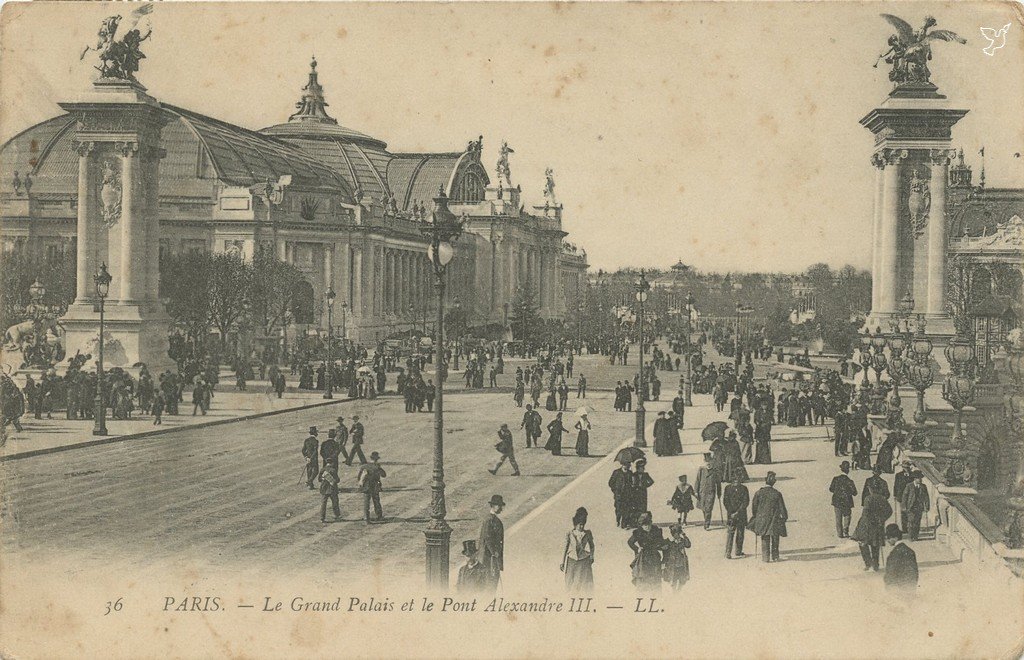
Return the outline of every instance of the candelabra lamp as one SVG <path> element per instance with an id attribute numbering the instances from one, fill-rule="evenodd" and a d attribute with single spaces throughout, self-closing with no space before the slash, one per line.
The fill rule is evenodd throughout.
<path id="1" fill-rule="evenodd" d="M 971 482 L 974 475 L 965 461 L 965 451 L 966 439 L 962 423 L 963 409 L 973 402 L 975 394 L 975 381 L 973 372 L 974 358 L 974 345 L 960 334 L 950 340 L 945 350 L 945 355 L 950 365 L 951 371 L 944 380 L 942 390 L 943 398 L 954 408 L 954 425 L 947 468 L 945 474 L 946 484 L 950 486 L 961 486 Z"/>

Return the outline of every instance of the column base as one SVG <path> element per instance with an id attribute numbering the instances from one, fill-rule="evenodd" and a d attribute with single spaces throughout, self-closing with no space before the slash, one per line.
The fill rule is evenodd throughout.
<path id="1" fill-rule="evenodd" d="M 153 311 L 153 307 L 159 308 L 159 303 L 138 304 L 114 302 L 107 302 L 104 307 L 104 368 L 120 367 L 128 370 L 143 362 L 153 375 L 175 365 L 167 353 L 169 347 L 168 336 L 171 320 L 161 311 Z M 91 354 L 90 366 L 98 357 L 99 323 L 99 307 L 91 304 L 75 302 L 60 320 L 65 329 L 64 339 L 67 361 L 77 354 Z"/>
<path id="2" fill-rule="evenodd" d="M 442 591 L 448 591 L 450 584 L 449 575 L 450 553 L 450 540 L 452 529 L 442 520 L 440 525 L 436 527 L 432 526 L 424 530 L 426 547 L 425 564 L 426 583 L 429 588 Z"/>

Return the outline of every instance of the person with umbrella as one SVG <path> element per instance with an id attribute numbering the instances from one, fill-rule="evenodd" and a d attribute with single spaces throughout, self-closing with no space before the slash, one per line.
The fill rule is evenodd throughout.
<path id="1" fill-rule="evenodd" d="M 747 527 L 762 539 L 762 561 L 767 562 L 779 562 L 779 539 L 787 535 L 786 523 L 788 515 L 783 496 L 774 486 L 777 478 L 775 471 L 768 471 L 765 480 L 765 485 L 755 493 L 751 507 L 751 519 Z"/>
<path id="2" fill-rule="evenodd" d="M 733 482 L 738 478 L 740 482 L 745 482 L 748 478 L 748 474 L 745 468 L 742 456 L 742 451 L 735 431 L 729 431 L 727 438 L 723 440 L 721 446 L 723 458 L 724 469 L 722 477 L 724 482 Z"/>
<path id="3" fill-rule="evenodd" d="M 561 456 L 561 442 L 562 434 L 567 431 L 562 423 L 562 413 L 558 412 L 555 418 L 546 426 L 549 433 L 549 438 L 544 448 L 551 451 L 553 455 Z"/>
<path id="4" fill-rule="evenodd" d="M 588 417 L 588 412 L 586 408 L 582 408 L 577 411 L 579 418 L 575 424 L 575 428 L 578 432 L 575 450 L 578 456 L 583 457 L 589 456 L 589 433 L 592 427 Z"/>
<path id="5" fill-rule="evenodd" d="M 631 466 L 633 461 L 644 456 L 642 451 L 634 447 L 626 447 L 619 451 L 615 459 L 621 466 L 611 474 L 608 484 L 612 492 L 617 526 L 621 528 L 627 528 L 629 515 L 628 506 L 628 494 L 629 484 L 632 478 Z"/>
<path id="6" fill-rule="evenodd" d="M 711 519 L 716 499 L 721 496 L 721 478 L 719 474 L 714 468 L 712 462 L 712 455 L 709 451 L 704 454 L 705 464 L 699 468 L 695 482 L 695 488 L 698 500 L 698 505 L 704 515 L 704 530 L 710 529 Z"/>
<path id="7" fill-rule="evenodd" d="M 635 522 L 642 513 L 648 510 L 648 490 L 654 483 L 652 476 L 646 472 L 647 458 L 643 457 L 635 461 L 627 496 L 628 516 L 630 524 L 636 524 Z"/>

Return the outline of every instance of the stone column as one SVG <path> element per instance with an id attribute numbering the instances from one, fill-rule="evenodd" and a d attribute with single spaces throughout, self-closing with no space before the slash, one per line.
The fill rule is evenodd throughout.
<path id="1" fill-rule="evenodd" d="M 362 316 L 365 312 L 363 305 L 363 298 L 362 294 L 367 282 L 363 268 L 362 259 L 362 249 L 354 247 L 352 250 L 352 276 L 353 280 L 352 293 L 351 309 L 353 313 Z"/>
<path id="2" fill-rule="evenodd" d="M 886 153 L 886 166 L 884 174 L 884 186 L 882 212 L 880 223 L 881 254 L 879 269 L 883 279 L 879 301 L 880 311 L 885 314 L 892 314 L 897 310 L 899 278 L 898 265 L 899 213 L 901 161 L 907 157 L 907 151 L 892 149 Z"/>
<path id="3" fill-rule="evenodd" d="M 333 246 L 326 244 L 322 244 L 323 256 L 323 291 L 322 318 L 326 321 L 328 318 L 328 308 L 326 292 L 333 287 L 334 282 L 333 273 Z"/>
<path id="4" fill-rule="evenodd" d="M 929 188 L 931 199 L 928 223 L 928 295 L 926 312 L 930 315 L 940 315 L 945 313 L 946 250 L 946 198 L 948 166 L 950 158 L 949 152 L 944 150 L 931 151 L 931 172 Z"/>
<path id="5" fill-rule="evenodd" d="M 95 205 L 93 194 L 94 184 L 92 180 L 92 153 L 95 146 L 90 142 L 82 142 L 78 144 L 79 162 L 76 259 L 76 304 L 90 300 L 94 297 L 93 276 L 96 271 L 94 242 L 99 238 L 89 220 Z"/>
<path id="6" fill-rule="evenodd" d="M 871 308 L 872 312 L 880 311 L 881 290 L 883 280 L 880 267 L 881 257 L 881 230 L 880 226 L 882 214 L 882 208 L 884 193 L 884 175 L 885 161 L 881 153 L 874 153 L 871 158 L 871 162 L 875 169 L 875 192 L 873 210 L 872 241 L 872 289 Z"/>
<path id="7" fill-rule="evenodd" d="M 122 196 L 121 207 L 119 246 L 120 250 L 119 275 L 120 279 L 120 301 L 130 303 L 136 300 L 136 289 L 140 284 L 145 285 L 136 276 L 140 253 L 143 247 L 141 243 L 137 225 L 141 221 L 138 216 L 137 199 L 140 186 L 138 144 L 133 142 L 127 142 L 118 144 L 118 151 L 122 154 L 121 191 Z"/>

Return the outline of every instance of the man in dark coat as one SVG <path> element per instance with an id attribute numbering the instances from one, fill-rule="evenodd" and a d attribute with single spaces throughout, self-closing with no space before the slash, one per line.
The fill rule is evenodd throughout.
<path id="1" fill-rule="evenodd" d="M 884 576 L 884 582 L 887 588 L 900 591 L 906 596 L 910 596 L 916 591 L 919 575 L 916 553 L 902 540 L 902 534 L 897 524 L 893 523 L 888 525 L 885 530 L 886 542 L 892 548 L 886 560 L 886 568 Z"/>
<path id="2" fill-rule="evenodd" d="M 864 571 L 879 570 L 880 549 L 884 543 L 885 523 L 892 514 L 892 509 L 887 499 L 872 491 L 864 501 L 861 517 L 851 537 L 859 543 L 861 553 L 865 566 Z"/>
<path id="3" fill-rule="evenodd" d="M 862 492 L 862 506 L 869 494 L 869 490 L 873 490 L 887 499 L 890 497 L 889 485 L 881 475 L 882 471 L 878 465 L 872 468 L 873 475 L 865 480 Z"/>
<path id="4" fill-rule="evenodd" d="M 488 471 L 495 476 L 502 465 L 507 459 L 513 470 L 512 476 L 520 476 L 520 470 L 514 455 L 514 450 L 512 434 L 507 424 L 502 424 L 498 432 L 499 441 L 495 444 L 495 448 L 501 455 L 501 456 L 494 468 Z"/>
<path id="5" fill-rule="evenodd" d="M 704 514 L 704 529 L 709 529 L 716 499 L 721 496 L 721 475 L 713 466 L 711 453 L 705 452 L 705 464 L 699 468 L 695 482 L 695 489 L 698 501 L 698 506 Z"/>
<path id="6" fill-rule="evenodd" d="M 830 485 L 829 489 L 832 494 L 831 501 L 834 511 L 837 536 L 842 539 L 848 537 L 854 499 L 857 493 L 857 489 L 849 474 L 851 466 L 850 462 L 843 460 L 840 466 L 841 474 L 834 477 Z"/>
<path id="7" fill-rule="evenodd" d="M 325 466 L 333 464 L 337 467 L 340 448 L 336 440 L 336 429 L 328 429 L 328 439 L 321 443 L 319 452 Z"/>
<path id="8" fill-rule="evenodd" d="M 626 528 L 629 516 L 628 503 L 628 496 L 631 479 L 630 463 L 626 457 L 621 460 L 621 467 L 613 472 L 608 483 L 613 495 L 617 527 Z"/>
<path id="9" fill-rule="evenodd" d="M 902 470 L 895 475 L 894 480 L 893 495 L 900 512 L 899 516 L 901 529 L 905 534 L 908 531 L 906 513 L 902 508 L 902 497 L 906 488 L 912 481 L 912 476 L 914 469 L 913 463 L 909 460 L 902 460 Z"/>
<path id="10" fill-rule="evenodd" d="M 653 451 L 658 456 L 667 456 L 671 454 L 669 447 L 669 436 L 665 411 L 659 411 L 658 416 L 654 423 L 653 432 L 654 440 Z"/>
<path id="11" fill-rule="evenodd" d="M 341 515 L 338 498 L 338 488 L 339 478 L 337 474 L 337 461 L 332 462 L 326 462 L 323 469 L 319 474 L 320 482 L 320 492 L 322 497 L 321 504 L 321 522 L 326 524 L 326 514 L 328 501 L 331 503 L 335 521 L 339 520 Z"/>
<path id="12" fill-rule="evenodd" d="M 526 443 L 527 448 L 537 446 L 541 431 L 541 417 L 533 408 L 533 404 L 527 404 L 526 409 L 521 424 L 521 429 L 524 429 L 526 434 Z"/>
<path id="13" fill-rule="evenodd" d="M 922 515 L 930 509 L 929 492 L 923 481 L 923 473 L 916 470 L 912 474 L 913 481 L 904 488 L 901 500 L 901 509 L 906 519 L 907 531 L 911 541 L 917 541 L 919 536 Z"/>
<path id="14" fill-rule="evenodd" d="M 672 402 L 672 410 L 676 416 L 676 424 L 678 429 L 682 429 L 684 425 L 685 409 L 683 394 L 680 390 Z"/>
<path id="15" fill-rule="evenodd" d="M 741 475 L 737 473 L 734 477 L 733 482 L 726 487 L 722 499 L 726 511 L 728 531 L 725 555 L 727 559 L 731 559 L 735 540 L 736 557 L 744 557 L 743 547 L 745 528 L 748 522 L 747 509 L 750 500 L 748 488 L 742 484 Z"/>
<path id="16" fill-rule="evenodd" d="M 363 452 L 362 447 L 365 437 L 365 431 L 364 427 L 360 421 L 358 415 L 354 415 L 350 432 L 352 447 L 346 460 L 346 465 L 351 465 L 354 458 L 358 455 L 361 464 L 365 465 L 367 461 Z"/>
<path id="17" fill-rule="evenodd" d="M 349 432 L 344 423 L 344 417 L 340 416 L 337 419 L 338 425 L 336 431 L 336 440 L 338 444 L 338 453 L 346 463 L 349 459 L 349 454 L 346 448 L 349 437 Z"/>
<path id="18" fill-rule="evenodd" d="M 371 523 L 369 512 L 371 501 L 374 509 L 377 522 L 383 521 L 383 513 L 380 498 L 380 494 L 382 490 L 382 479 L 388 476 L 379 463 L 380 454 L 374 450 L 370 455 L 371 462 L 361 467 L 357 478 L 360 489 L 364 496 L 364 519 L 367 524 Z"/>
<path id="19" fill-rule="evenodd" d="M 502 496 L 494 494 L 489 501 L 490 512 L 481 525 L 479 536 L 479 559 L 485 570 L 487 575 L 485 588 L 489 591 L 496 591 L 503 567 L 504 527 L 499 515 L 503 511 L 505 504 Z"/>
<path id="20" fill-rule="evenodd" d="M 788 518 L 788 514 L 782 494 L 773 487 L 777 479 L 775 471 L 769 471 L 766 476 L 765 486 L 758 490 L 752 501 L 751 508 L 751 517 L 748 527 L 762 539 L 762 561 L 767 562 L 774 562 L 779 561 L 779 538 L 787 536 L 786 522 Z"/>
<path id="21" fill-rule="evenodd" d="M 456 590 L 461 593 L 475 593 L 486 589 L 488 575 L 486 569 L 478 560 L 479 553 L 476 540 L 463 540 L 464 548 L 462 554 L 467 557 L 467 562 L 459 569 L 457 581 Z"/>
<path id="22" fill-rule="evenodd" d="M 305 440 L 303 444 L 302 453 L 305 459 L 305 465 L 307 485 L 310 490 L 315 490 L 314 481 L 319 473 L 320 469 L 317 455 L 319 446 L 318 433 L 317 427 L 314 426 L 309 428 L 309 435 Z"/>

